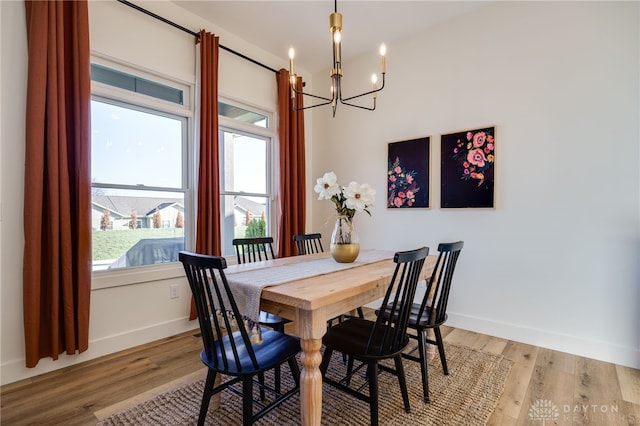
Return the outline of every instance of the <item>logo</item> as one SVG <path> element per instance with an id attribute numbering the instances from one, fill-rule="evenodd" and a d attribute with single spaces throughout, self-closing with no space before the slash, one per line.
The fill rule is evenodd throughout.
<path id="1" fill-rule="evenodd" d="M 557 406 L 553 402 L 549 400 L 538 399 L 530 406 L 528 414 L 530 419 L 534 421 L 542 420 L 542 425 L 544 426 L 546 421 L 552 421 L 556 420 L 560 417 L 560 413 Z"/>

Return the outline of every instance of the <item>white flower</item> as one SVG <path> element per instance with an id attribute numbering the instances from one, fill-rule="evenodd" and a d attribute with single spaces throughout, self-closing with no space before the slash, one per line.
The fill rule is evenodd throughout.
<path id="1" fill-rule="evenodd" d="M 376 193 L 370 185 L 366 184 L 361 185 L 355 182 L 351 182 L 348 187 L 343 187 L 338 185 L 336 176 L 334 172 L 328 172 L 321 178 L 318 179 L 313 191 L 319 194 L 319 200 L 326 199 L 330 200 L 335 204 L 336 211 L 339 216 L 345 216 L 350 222 L 357 211 L 364 211 L 371 215 L 371 212 L 367 208 L 373 205 Z"/>
<path id="2" fill-rule="evenodd" d="M 365 211 L 367 207 L 371 206 L 375 199 L 375 195 L 376 191 L 368 184 L 363 184 L 361 185 L 352 181 L 343 191 L 346 198 L 345 204 L 347 208 L 356 210 L 357 211 Z"/>
<path id="3" fill-rule="evenodd" d="M 330 199 L 341 192 L 341 188 L 337 183 L 337 178 L 334 172 L 326 172 L 322 178 L 318 178 L 314 189 L 319 195 L 318 200 L 326 199 Z"/>

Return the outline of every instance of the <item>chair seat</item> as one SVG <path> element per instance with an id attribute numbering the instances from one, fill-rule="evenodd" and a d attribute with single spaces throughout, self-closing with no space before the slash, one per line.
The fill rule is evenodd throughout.
<path id="1" fill-rule="evenodd" d="M 202 351 L 201 356 L 202 361 L 209 367 L 224 374 L 234 376 L 251 374 L 266 371 L 279 365 L 284 361 L 296 355 L 300 350 L 300 342 L 298 338 L 291 336 L 269 329 L 261 328 L 262 338 L 262 343 L 252 345 L 257 362 L 258 369 L 253 367 L 252 361 L 246 350 L 239 351 L 238 355 L 239 359 L 239 366 L 232 362 L 233 358 L 230 347 L 229 336 L 226 336 L 215 343 L 216 359 L 210 359 L 207 355 L 205 350 Z M 232 334 L 237 348 L 243 348 L 241 332 L 237 331 Z M 221 346 L 227 347 L 227 359 L 230 360 L 229 365 L 225 368 L 222 359 Z"/>
<path id="2" fill-rule="evenodd" d="M 425 308 L 421 316 L 419 316 L 420 312 L 421 304 L 417 303 L 413 303 L 411 309 L 409 320 L 409 328 L 416 328 L 418 327 L 423 328 L 428 328 L 438 326 L 444 323 L 448 317 L 446 313 L 444 316 L 444 320 L 438 323 L 432 324 L 429 319 L 432 311 L 430 307 L 425 307 Z M 390 313 L 390 305 L 387 305 L 386 314 Z M 375 313 L 378 314 L 379 310 L 376 310 Z"/>
<path id="3" fill-rule="evenodd" d="M 430 323 L 429 319 L 433 310 L 429 307 L 426 307 L 420 317 L 418 317 L 421 305 L 418 303 L 413 303 L 411 311 L 409 321 L 409 326 L 414 328 L 417 327 L 431 327 L 438 326 L 446 322 L 447 314 L 444 315 L 444 320 L 440 322 L 436 323 Z"/>
<path id="4" fill-rule="evenodd" d="M 291 322 L 291 320 L 264 311 L 260 311 L 259 314 L 259 320 L 258 320 L 261 325 L 266 325 L 268 326 L 281 324 L 283 325 Z"/>
<path id="5" fill-rule="evenodd" d="M 382 342 L 385 329 L 379 327 L 376 334 L 374 335 L 367 354 L 367 345 L 369 344 L 369 339 L 376 322 L 356 317 L 352 317 L 347 320 L 329 328 L 323 339 L 323 344 L 331 347 L 335 350 L 361 359 L 363 354 L 366 354 L 366 358 L 387 358 L 394 353 L 380 353 L 380 343 Z M 401 352 L 409 342 L 409 337 L 407 336 L 400 349 L 397 353 Z"/>

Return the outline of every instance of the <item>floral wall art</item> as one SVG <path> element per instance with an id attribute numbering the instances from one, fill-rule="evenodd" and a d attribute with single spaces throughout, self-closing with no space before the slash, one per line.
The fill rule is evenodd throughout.
<path id="1" fill-rule="evenodd" d="M 417 139 L 388 143 L 387 202 L 387 208 L 429 208 L 430 137 L 425 137 Z"/>
<path id="2" fill-rule="evenodd" d="M 488 127 L 448 134 L 441 136 L 441 208 L 494 208 L 494 180 L 495 158 L 495 127 Z"/>

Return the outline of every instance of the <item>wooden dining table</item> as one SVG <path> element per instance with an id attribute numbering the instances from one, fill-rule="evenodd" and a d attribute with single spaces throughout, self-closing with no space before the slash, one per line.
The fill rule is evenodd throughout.
<path id="1" fill-rule="evenodd" d="M 300 412 L 302 425 L 320 425 L 322 412 L 322 377 L 320 372 L 322 339 L 327 329 L 327 320 L 352 311 L 384 296 L 394 270 L 393 252 L 388 252 L 388 256 L 383 259 L 345 269 L 297 279 L 261 289 L 260 309 L 292 320 L 296 335 L 301 339 L 301 343 Z M 288 257 L 247 264 L 229 266 L 227 272 L 232 274 L 236 271 L 275 267 L 292 263 L 306 262 L 330 256 L 329 252 L 310 255 Z M 425 279 L 431 275 L 435 262 L 436 256 L 429 256 L 423 268 L 422 275 Z"/>

